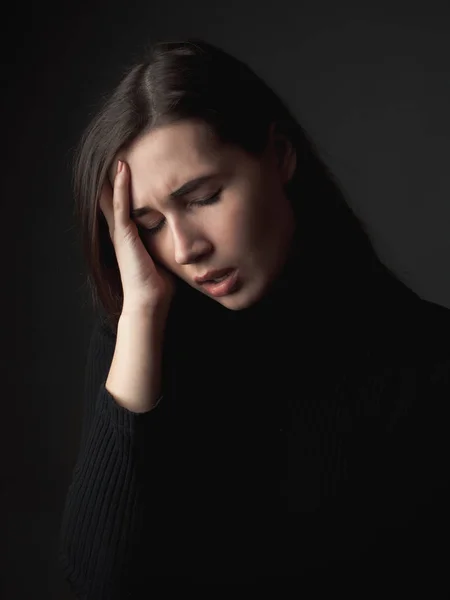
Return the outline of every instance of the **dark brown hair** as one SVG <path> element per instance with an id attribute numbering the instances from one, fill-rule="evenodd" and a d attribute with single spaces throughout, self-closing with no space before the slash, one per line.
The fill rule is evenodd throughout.
<path id="1" fill-rule="evenodd" d="M 128 68 L 118 86 L 106 100 L 87 126 L 75 150 L 73 172 L 73 179 L 76 213 L 81 232 L 82 248 L 88 271 L 87 285 L 90 290 L 94 310 L 102 312 L 116 332 L 123 301 L 120 273 L 104 216 L 99 207 L 100 190 L 115 156 L 140 136 L 160 126 L 191 118 L 202 119 L 219 141 L 225 144 L 234 144 L 251 154 L 260 155 L 265 148 L 271 123 L 275 122 L 279 131 L 287 136 L 297 152 L 297 170 L 286 189 L 289 199 L 300 194 L 306 201 L 313 201 L 310 188 L 325 183 L 343 205 L 343 197 L 331 174 L 320 158 L 312 142 L 284 103 L 257 74 L 241 61 L 209 43 L 195 37 L 184 41 L 161 41 L 146 49 L 143 60 Z M 355 216 L 355 224 L 365 228 Z"/>

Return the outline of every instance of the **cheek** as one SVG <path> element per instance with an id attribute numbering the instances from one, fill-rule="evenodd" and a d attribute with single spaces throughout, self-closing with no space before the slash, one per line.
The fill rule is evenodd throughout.
<path id="1" fill-rule="evenodd" d="M 252 206 L 247 200 L 241 198 L 237 198 L 223 205 L 223 208 L 214 215 L 211 214 L 211 221 L 209 224 L 208 233 L 215 246 L 219 248 L 229 246 L 230 252 L 235 253 L 239 252 L 239 249 L 248 246 L 255 235 L 257 227 L 257 224 Z"/>
<path id="2" fill-rule="evenodd" d="M 237 216 L 238 222 L 242 223 L 242 227 L 243 233 L 248 240 L 248 244 L 256 247 L 255 250 L 262 246 L 263 248 L 272 235 L 274 220 L 276 216 L 273 209 L 273 204 L 267 196 L 267 190 L 260 190 L 258 194 L 249 199 L 244 210 Z"/>

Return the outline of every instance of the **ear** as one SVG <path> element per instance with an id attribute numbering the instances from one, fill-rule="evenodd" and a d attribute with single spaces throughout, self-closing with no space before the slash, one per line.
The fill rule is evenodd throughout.
<path id="1" fill-rule="evenodd" d="M 294 175 L 297 163 L 297 154 L 292 144 L 288 138 L 277 130 L 276 123 L 272 123 L 270 127 L 269 138 L 270 146 L 279 169 L 283 185 L 286 185 Z"/>

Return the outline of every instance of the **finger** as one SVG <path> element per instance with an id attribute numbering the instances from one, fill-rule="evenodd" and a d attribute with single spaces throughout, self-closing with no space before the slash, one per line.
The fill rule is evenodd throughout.
<path id="1" fill-rule="evenodd" d="M 128 169 L 126 163 L 122 161 L 119 161 L 118 166 L 118 170 L 115 178 L 114 187 L 113 198 L 114 220 L 118 227 L 124 228 L 128 225 L 130 220 L 129 213 L 129 194 L 128 190 L 129 186 Z"/>

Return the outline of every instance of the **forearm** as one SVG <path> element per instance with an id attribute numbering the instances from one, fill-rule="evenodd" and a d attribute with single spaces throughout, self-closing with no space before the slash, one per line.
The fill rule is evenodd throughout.
<path id="1" fill-rule="evenodd" d="M 154 408 L 161 394 L 162 354 L 164 331 L 163 321 L 153 315 L 127 314 L 121 316 L 119 320 L 115 350 L 105 387 L 118 404 L 133 412 L 139 413 L 146 412 Z"/>

